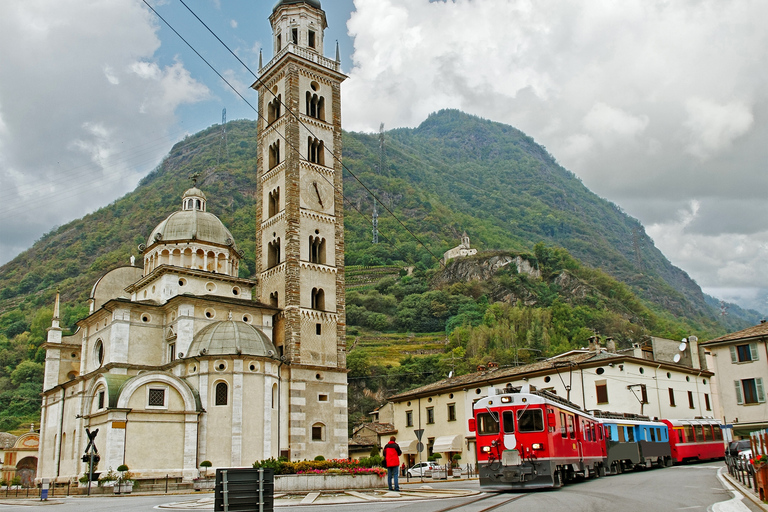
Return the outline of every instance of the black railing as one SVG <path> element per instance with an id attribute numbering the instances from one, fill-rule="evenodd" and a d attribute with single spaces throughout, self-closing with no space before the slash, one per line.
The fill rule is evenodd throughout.
<path id="1" fill-rule="evenodd" d="M 748 458 L 744 457 L 736 457 L 726 455 L 725 461 L 730 475 L 746 487 L 751 488 L 756 492 L 758 492 L 757 485 L 755 478 L 755 469 Z"/>

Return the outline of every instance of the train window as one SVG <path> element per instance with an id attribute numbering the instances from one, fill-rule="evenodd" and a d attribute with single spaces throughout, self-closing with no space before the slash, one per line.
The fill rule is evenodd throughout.
<path id="1" fill-rule="evenodd" d="M 694 442 L 695 440 L 693 429 L 694 428 L 690 425 L 685 425 L 684 427 L 685 437 L 685 441 L 688 442 Z"/>
<path id="2" fill-rule="evenodd" d="M 624 442 L 626 441 L 626 437 L 625 433 L 626 431 L 626 427 L 622 426 L 618 426 L 618 438 L 619 442 Z"/>
<path id="3" fill-rule="evenodd" d="M 711 428 L 713 428 L 714 440 L 721 441 L 723 440 L 723 435 L 720 426 L 716 425 L 715 425 Z"/>
<path id="4" fill-rule="evenodd" d="M 566 415 L 564 412 L 560 412 L 560 421 L 561 437 L 563 438 L 567 438 L 568 434 L 567 435 L 566 422 Z"/>
<path id="5" fill-rule="evenodd" d="M 518 428 L 519 432 L 536 432 L 544 430 L 544 424 L 543 415 L 541 409 L 530 409 L 528 410 L 518 411 L 517 418 Z"/>
<path id="6" fill-rule="evenodd" d="M 510 410 L 508 411 L 504 411 L 502 416 L 503 432 L 506 434 L 511 434 L 515 432 L 514 425 L 514 412 Z"/>
<path id="7" fill-rule="evenodd" d="M 701 425 L 696 425 L 694 428 L 695 435 L 697 443 L 705 440 L 703 430 Z"/>
<path id="8" fill-rule="evenodd" d="M 569 435 L 571 439 L 575 439 L 575 422 L 574 415 L 568 415 L 568 429 Z"/>
<path id="9" fill-rule="evenodd" d="M 594 423 L 590 426 L 591 429 L 593 442 L 598 440 L 598 433 L 599 429 L 596 429 L 596 427 Z"/>
<path id="10" fill-rule="evenodd" d="M 698 427 L 702 430 L 701 431 L 702 434 L 701 441 L 706 441 L 708 437 L 712 438 L 710 427 L 707 425 L 705 426 Z"/>
<path id="11" fill-rule="evenodd" d="M 627 432 L 627 441 L 630 442 L 634 442 L 635 440 L 635 428 L 631 426 L 626 428 Z"/>
<path id="12" fill-rule="evenodd" d="M 477 433 L 481 435 L 494 434 L 499 434 L 499 424 L 497 420 L 491 414 L 487 413 L 479 413 L 477 416 Z"/>
<path id="13" fill-rule="evenodd" d="M 656 442 L 657 440 L 656 430 L 655 428 L 651 428 L 650 431 L 650 435 L 651 439 L 649 439 L 653 442 Z"/>

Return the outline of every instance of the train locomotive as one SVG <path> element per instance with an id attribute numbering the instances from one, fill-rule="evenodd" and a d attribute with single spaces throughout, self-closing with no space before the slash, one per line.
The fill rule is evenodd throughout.
<path id="1" fill-rule="evenodd" d="M 725 455 L 722 434 L 716 420 L 671 420 L 653 421 L 641 415 L 598 412 L 590 413 L 553 393 L 532 389 L 527 385 L 520 388 L 508 387 L 478 401 L 473 405 L 473 417 L 469 421 L 469 430 L 476 433 L 477 463 L 480 485 L 485 488 L 511 490 L 557 488 L 579 477 L 588 478 L 620 473 L 636 467 L 670 466 L 675 462 L 694 459 L 721 458 Z"/>

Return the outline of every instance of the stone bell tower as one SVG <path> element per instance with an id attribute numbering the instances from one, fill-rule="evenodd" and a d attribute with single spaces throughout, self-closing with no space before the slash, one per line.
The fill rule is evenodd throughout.
<path id="1" fill-rule="evenodd" d="M 335 61 L 323 56 L 323 39 L 326 17 L 319 0 L 281 0 L 274 6 L 271 19 L 275 57 L 260 69 L 260 77 L 252 86 L 259 94 L 258 146 L 257 173 L 258 178 L 256 251 L 261 301 L 281 308 L 274 322 L 274 343 L 286 363 L 282 368 L 289 389 L 283 391 L 281 400 L 288 413 L 285 417 L 287 428 L 281 428 L 281 454 L 296 460 L 322 455 L 328 457 L 347 457 L 347 395 L 345 345 L 344 250 L 341 148 L 342 143 L 340 85 L 346 76 L 340 72 L 338 52 Z"/>

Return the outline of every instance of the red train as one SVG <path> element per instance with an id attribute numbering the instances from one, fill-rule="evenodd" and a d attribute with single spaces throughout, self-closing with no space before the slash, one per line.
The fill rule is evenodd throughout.
<path id="1" fill-rule="evenodd" d="M 637 466 L 669 466 L 675 461 L 724 457 L 722 434 L 716 420 L 651 421 L 646 417 L 602 413 L 599 417 L 556 395 L 545 391 L 532 391 L 526 386 L 522 389 L 509 387 L 495 395 L 483 398 L 474 404 L 474 417 L 469 420 L 469 430 L 476 433 L 479 480 L 482 487 L 501 489 L 557 488 L 579 476 L 584 478 L 604 476 L 608 472 L 615 474 Z M 693 433 L 690 437 L 685 426 L 691 426 Z M 720 449 L 716 448 L 718 434 Z"/>

